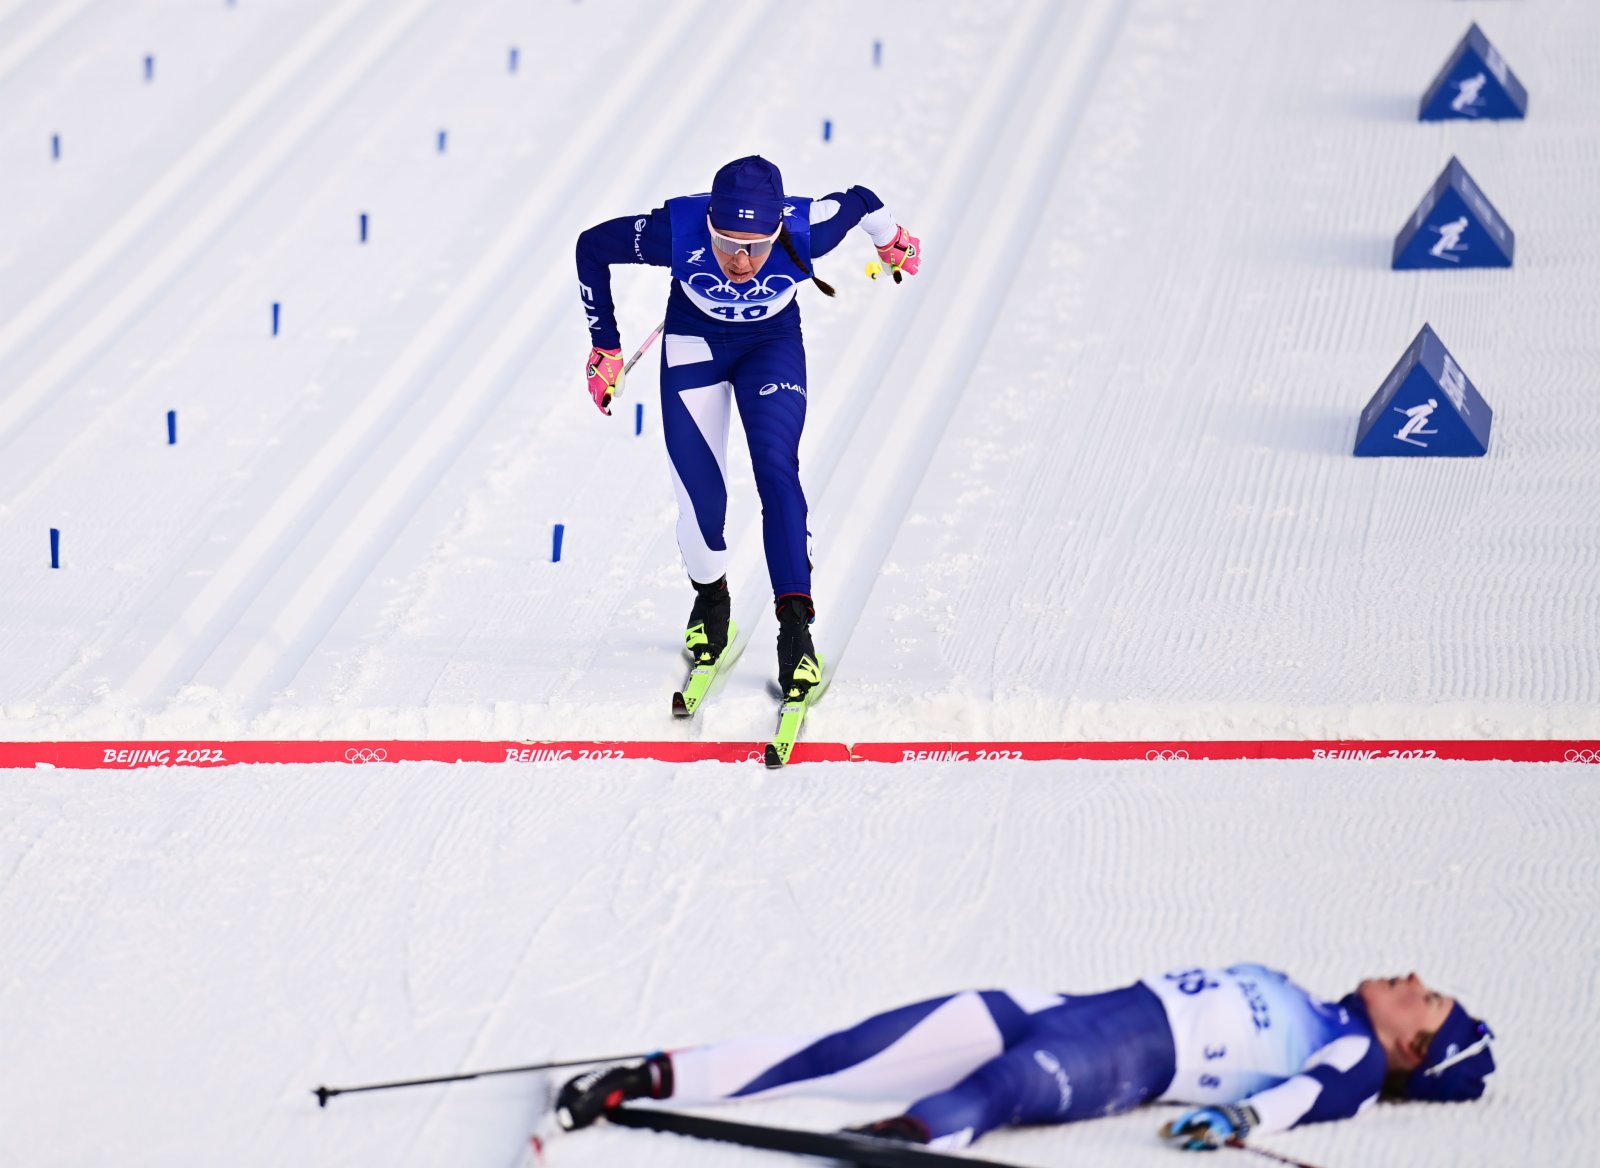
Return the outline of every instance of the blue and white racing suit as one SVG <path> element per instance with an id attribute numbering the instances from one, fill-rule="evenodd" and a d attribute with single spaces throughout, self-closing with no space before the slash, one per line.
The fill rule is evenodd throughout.
<path id="1" fill-rule="evenodd" d="M 605 221 L 579 235 L 576 252 L 580 288 L 594 346 L 620 348 L 610 281 L 611 264 L 644 264 L 671 268 L 672 278 L 661 356 L 662 424 L 679 504 L 678 540 L 689 575 L 697 582 L 710 583 L 726 573 L 726 454 L 731 402 L 736 402 L 747 440 L 762 507 L 764 547 L 774 596 L 811 595 L 811 567 L 806 501 L 800 482 L 798 449 L 807 406 L 806 365 L 797 289 L 810 275 L 777 245 L 752 280 L 737 285 L 725 277 L 714 255 L 707 223 L 708 194 L 677 197 L 648 214 Z M 804 266 L 837 247 L 851 227 L 861 225 L 876 246 L 893 240 L 898 224 L 872 191 L 857 185 L 822 199 L 789 198 L 783 219 Z"/>
<path id="2" fill-rule="evenodd" d="M 1272 968 L 1241 964 L 1225 969 L 1192 968 L 1149 977 L 1119 990 L 1072 996 L 1033 991 L 969 991 L 900 1007 L 833 1034 L 741 1039 L 673 1052 L 673 1099 L 688 1104 L 799 1093 L 913 1104 L 905 1112 L 925 1122 L 936 1147 L 963 1147 L 997 1126 L 1051 1124 L 1116 1114 L 1150 1100 L 1199 1104 L 1247 1103 L 1256 1109 L 1261 1132 L 1352 1116 L 1378 1098 L 1388 1063 L 1357 993 L 1334 1003 L 1321 1001 Z"/>

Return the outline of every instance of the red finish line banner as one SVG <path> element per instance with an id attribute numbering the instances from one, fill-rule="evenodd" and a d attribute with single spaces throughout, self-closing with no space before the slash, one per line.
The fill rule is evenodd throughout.
<path id="1" fill-rule="evenodd" d="M 649 760 L 679 763 L 711 761 L 737 763 L 761 761 L 764 742 L 646 741 L 473 741 L 429 740 L 289 741 L 223 741 L 0 743 L 0 769 L 35 768 L 128 770 L 167 767 L 209 767 L 257 764 L 364 764 L 413 762 L 537 764 L 621 760 Z M 1448 740 L 956 742 L 798 743 L 790 763 L 827 762 L 918 763 L 1093 760 L 1106 761 L 1297 760 L 1380 761 L 1394 759 L 1600 763 L 1600 740 Z"/>

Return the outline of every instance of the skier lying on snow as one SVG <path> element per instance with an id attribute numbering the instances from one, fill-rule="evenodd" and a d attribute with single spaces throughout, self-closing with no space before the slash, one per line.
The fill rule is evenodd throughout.
<path id="1" fill-rule="evenodd" d="M 1367 979 L 1337 1003 L 1322 1002 L 1270 968 L 1246 963 L 1225 969 L 1185 969 L 1098 994 L 1070 996 L 1038 992 L 970 991 L 898 1008 L 826 1036 L 748 1038 L 653 1055 L 638 1064 L 598 1068 L 566 1082 L 557 1099 L 557 1119 L 567 1130 L 588 1126 L 629 1099 L 671 1099 L 690 1104 L 806 1093 L 853 1099 L 918 1099 L 902 1114 L 855 1130 L 886 1139 L 945 1148 L 962 1148 L 998 1126 L 1059 1123 L 1117 1114 L 1150 1100 L 1197 1105 L 1163 1127 L 1162 1134 L 1187 1151 L 1217 1148 L 1235 1137 L 1353 1116 L 1380 1096 L 1440 1101 L 1476 1099 L 1494 1068 L 1490 1028 L 1415 976 Z"/>

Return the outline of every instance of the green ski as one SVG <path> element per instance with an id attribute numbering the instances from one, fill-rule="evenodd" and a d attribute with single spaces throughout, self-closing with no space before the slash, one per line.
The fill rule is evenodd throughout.
<path id="1" fill-rule="evenodd" d="M 705 698 L 720 671 L 732 662 L 737 655 L 737 622 L 729 621 L 728 642 L 721 655 L 716 661 L 706 664 L 698 664 L 693 667 L 683 688 L 672 695 L 672 716 L 679 718 L 691 718 Z"/>
<path id="2" fill-rule="evenodd" d="M 798 688 L 792 689 L 785 695 L 779 712 L 780 718 L 776 736 L 765 746 L 764 761 L 767 768 L 776 769 L 786 765 L 790 758 L 811 703 L 820 697 L 823 686 L 822 662 L 820 658 L 814 662 L 805 657 L 796 671 L 796 677 L 810 680 L 811 684 L 802 692 Z"/>

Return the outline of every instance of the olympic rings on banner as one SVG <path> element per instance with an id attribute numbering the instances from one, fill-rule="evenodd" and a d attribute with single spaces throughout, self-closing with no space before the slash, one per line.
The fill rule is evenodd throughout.
<path id="1" fill-rule="evenodd" d="M 387 761 L 387 752 L 381 748 L 353 748 L 346 749 L 345 755 L 346 761 L 354 763 L 369 763 Z"/>
<path id="2" fill-rule="evenodd" d="M 1146 761 L 1163 761 L 1186 760 L 1190 759 L 1188 752 L 1182 749 L 1174 750 L 1157 750 L 1153 749 L 1146 752 L 1145 757 Z"/>
<path id="3" fill-rule="evenodd" d="M 1565 752 L 1564 760 L 1568 762 L 1576 762 L 1590 764 L 1600 764 L 1600 751 L 1588 749 L 1570 749 Z"/>

